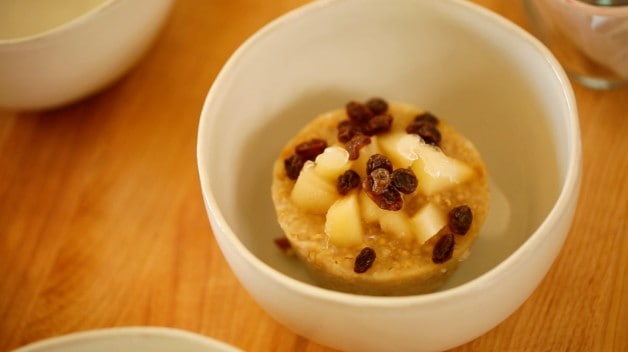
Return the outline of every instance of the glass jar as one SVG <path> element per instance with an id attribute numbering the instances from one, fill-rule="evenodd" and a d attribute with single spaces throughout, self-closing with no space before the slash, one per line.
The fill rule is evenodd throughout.
<path id="1" fill-rule="evenodd" d="M 569 75 L 576 81 L 586 86 L 597 89 L 608 89 L 628 85 L 628 0 L 524 0 L 525 5 L 533 32 L 553 53 L 561 63 Z"/>

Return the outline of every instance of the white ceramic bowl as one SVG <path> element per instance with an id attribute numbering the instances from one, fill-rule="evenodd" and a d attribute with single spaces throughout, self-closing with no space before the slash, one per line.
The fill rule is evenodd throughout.
<path id="1" fill-rule="evenodd" d="M 230 265 L 245 288 L 271 316 L 300 335 L 338 349 L 356 351 L 399 351 L 442 350 L 470 341 L 497 325 L 523 303 L 547 272 L 560 249 L 570 226 L 579 190 L 581 167 L 581 150 L 577 111 L 571 86 L 563 70 L 548 50 L 526 32 L 495 14 L 466 1 L 452 0 L 340 0 L 315 2 L 277 19 L 254 35 L 233 54 L 211 87 L 201 114 L 197 154 L 202 191 L 215 237 Z M 364 100 L 373 96 L 410 103 L 431 110 L 454 125 L 475 143 L 485 159 L 491 179 L 492 207 L 487 222 L 469 257 L 444 288 L 436 293 L 403 297 L 371 297 L 335 292 L 314 286 L 298 261 L 283 256 L 272 241 L 282 233 L 276 222 L 270 194 L 272 164 L 283 144 L 316 114 L 343 106 L 349 99 Z"/>
<path id="2" fill-rule="evenodd" d="M 35 110 L 51 108 L 76 101 L 103 88 L 114 81 L 131 68 L 143 54 L 167 17 L 173 0 L 65 0 L 57 2 L 22 0 L 4 2 L 4 24 L 0 26 L 0 109 L 19 110 Z M 42 10 L 42 6 L 53 6 L 53 8 Z M 8 14 L 12 6 L 16 14 Z"/>
<path id="3" fill-rule="evenodd" d="M 135 352 L 139 351 L 162 352 L 237 352 L 241 350 L 227 344 L 195 333 L 177 329 L 162 327 L 117 327 L 72 333 L 35 342 L 19 348 L 12 352 L 109 352 L 113 351 L 120 352 Z"/>

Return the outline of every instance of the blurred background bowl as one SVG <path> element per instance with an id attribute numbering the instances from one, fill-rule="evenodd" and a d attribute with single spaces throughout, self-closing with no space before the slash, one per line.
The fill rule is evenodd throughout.
<path id="1" fill-rule="evenodd" d="M 163 327 L 116 327 L 77 332 L 50 338 L 32 343 L 14 350 L 13 352 L 133 352 L 139 351 L 164 352 L 234 352 L 241 351 L 232 346 L 205 336 L 183 330 Z"/>
<path id="2" fill-rule="evenodd" d="M 7 0 L 0 4 L 0 90 L 0 109 L 13 110 L 37 110 L 53 108 L 76 101 L 105 87 L 127 72 L 141 57 L 145 52 L 163 24 L 170 10 L 173 0 L 67 0 L 55 1 Z"/>
<path id="3" fill-rule="evenodd" d="M 470 2 L 455 0 L 426 1 L 416 0 L 338 0 L 314 2 L 274 21 L 247 40 L 226 63 L 208 93 L 200 118 L 197 153 L 202 191 L 214 235 L 233 271 L 249 293 L 271 316 L 298 334 L 337 349 L 355 351 L 421 351 L 442 350 L 465 343 L 491 329 L 517 309 L 541 281 L 561 248 L 570 227 L 579 191 L 581 168 L 581 149 L 577 110 L 570 83 L 559 63 L 539 41 L 507 20 Z M 276 221 L 270 194 L 272 164 L 285 142 L 317 114 L 344 106 L 348 100 L 365 100 L 374 95 L 427 109 L 451 123 L 477 146 L 487 165 L 493 202 L 486 224 L 473 247 L 471 255 L 440 291 L 423 295 L 400 297 L 371 297 L 337 292 L 316 287 L 297 261 L 286 256 L 274 246 L 273 239 L 283 235 Z"/>

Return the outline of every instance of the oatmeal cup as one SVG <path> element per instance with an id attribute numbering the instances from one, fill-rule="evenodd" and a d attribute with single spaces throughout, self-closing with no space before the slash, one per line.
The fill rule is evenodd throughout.
<path id="1" fill-rule="evenodd" d="M 284 146 L 274 164 L 272 194 L 278 221 L 289 242 L 291 249 L 304 264 L 319 285 L 339 291 L 371 295 L 407 295 L 431 292 L 439 288 L 462 261 L 466 259 L 488 213 L 489 197 L 486 167 L 474 145 L 446 122 L 430 113 L 409 105 L 373 98 L 364 103 L 349 102 L 345 108 L 325 113 L 315 118 Z"/>

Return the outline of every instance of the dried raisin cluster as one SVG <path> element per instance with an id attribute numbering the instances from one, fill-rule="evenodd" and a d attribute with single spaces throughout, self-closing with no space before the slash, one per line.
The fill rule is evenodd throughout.
<path id="1" fill-rule="evenodd" d="M 441 134 L 437 127 L 439 119 L 429 112 L 425 112 L 416 116 L 412 122 L 406 127 L 406 132 L 412 134 L 416 134 L 420 136 L 426 143 L 436 146 L 440 146 L 441 138 Z"/>
<path id="2" fill-rule="evenodd" d="M 385 156 L 381 154 L 375 154 L 370 156 L 367 162 L 366 178 L 362 181 L 362 187 L 366 194 L 382 209 L 395 211 L 400 210 L 403 206 L 403 200 L 402 193 L 407 194 L 413 193 L 418 185 L 418 181 L 413 172 L 409 169 L 398 169 L 394 170 L 391 161 Z"/>
<path id="3" fill-rule="evenodd" d="M 365 104 L 352 101 L 346 104 L 345 108 L 348 118 L 340 122 L 337 127 L 337 137 L 340 142 L 344 144 L 349 154 L 349 159 L 354 160 L 358 159 L 360 149 L 371 143 L 370 136 L 389 131 L 392 125 L 393 117 L 387 113 L 388 109 L 388 103 L 384 100 L 380 98 L 370 98 Z M 305 142 L 296 146 L 294 154 L 284 160 L 284 166 L 287 176 L 293 180 L 297 179 L 306 161 L 315 159 L 318 154 L 322 153 L 327 146 L 326 141 L 316 138 Z"/>
<path id="4" fill-rule="evenodd" d="M 340 122 L 337 127 L 337 137 L 340 142 L 344 144 L 349 153 L 350 160 L 356 160 L 359 156 L 359 150 L 363 147 L 371 143 L 370 135 L 371 136 L 389 131 L 392 125 L 393 120 L 393 116 L 388 113 L 388 103 L 384 100 L 380 98 L 372 98 L 363 103 L 352 101 L 346 104 L 345 108 L 348 118 Z"/>
<path id="5" fill-rule="evenodd" d="M 455 243 L 455 234 L 460 235 L 465 235 L 470 228 L 473 218 L 471 209 L 466 205 L 461 205 L 450 210 L 448 214 L 448 223 L 447 227 L 449 231 L 440 236 L 440 237 L 435 244 L 432 255 L 432 261 L 437 264 L 445 262 L 452 257 Z"/>

